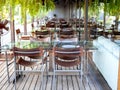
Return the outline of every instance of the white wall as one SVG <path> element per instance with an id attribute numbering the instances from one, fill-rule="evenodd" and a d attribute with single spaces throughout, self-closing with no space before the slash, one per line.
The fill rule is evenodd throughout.
<path id="1" fill-rule="evenodd" d="M 57 18 L 64 18 L 65 15 L 64 14 L 65 10 L 64 12 L 65 8 L 63 6 L 59 5 L 58 4 L 55 8 L 55 10 L 54 10 L 50 12 L 49 12 L 47 16 L 50 18 L 53 18 L 53 15 L 56 14 L 57 16 Z"/>
<path id="2" fill-rule="evenodd" d="M 110 86 L 112 90 L 117 90 L 118 84 L 117 86 L 118 82 L 118 71 L 119 61 L 120 55 L 119 57 L 120 51 L 120 47 L 116 44 L 108 39 L 102 36 L 100 37 L 98 37 L 98 39 L 93 41 L 94 46 L 95 46 L 99 49 L 94 52 L 93 53 L 93 60 L 98 69 L 101 73 L 107 82 L 109 86 Z"/>
<path id="3" fill-rule="evenodd" d="M 65 18 L 67 20 L 70 18 L 77 18 L 75 17 L 79 18 L 79 10 L 76 10 L 76 4 L 72 4 L 72 5 L 69 9 L 69 5 L 65 6 L 60 4 L 60 5 L 57 4 L 55 8 L 55 10 L 54 10 L 50 12 L 49 12 L 47 16 L 50 18 L 53 18 L 53 15 L 56 14 L 57 16 L 57 18 Z"/>

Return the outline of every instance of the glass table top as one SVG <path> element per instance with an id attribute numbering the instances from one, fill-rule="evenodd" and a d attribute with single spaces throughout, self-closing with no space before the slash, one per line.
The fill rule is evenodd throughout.
<path id="1" fill-rule="evenodd" d="M 92 50 L 97 49 L 93 44 L 93 41 L 81 41 L 83 40 L 76 42 L 70 41 L 62 42 L 64 41 L 59 41 L 45 42 L 37 42 L 23 41 L 13 43 L 11 42 L 5 45 L 1 46 L 1 50 L 10 50 L 14 47 L 17 47 L 25 49 L 29 49 L 39 47 L 41 47 L 45 49 L 51 49 L 51 48 L 56 46 L 59 47 L 68 48 L 72 48 L 81 46 L 82 47 L 86 50 L 92 49 L 94 49 Z"/>

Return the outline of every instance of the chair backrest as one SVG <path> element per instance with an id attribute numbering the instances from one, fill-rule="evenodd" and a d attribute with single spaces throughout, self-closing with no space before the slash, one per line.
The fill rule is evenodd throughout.
<path id="1" fill-rule="evenodd" d="M 67 22 L 64 18 L 60 18 L 59 20 L 60 24 L 67 24 Z"/>
<path id="2" fill-rule="evenodd" d="M 74 30 L 70 29 L 63 29 L 65 30 L 60 30 L 60 34 L 63 35 L 74 35 Z"/>
<path id="3" fill-rule="evenodd" d="M 63 24 L 65 23 L 61 24 L 60 25 L 61 30 L 63 28 L 71 28 L 71 26 L 67 23 Z"/>
<path id="4" fill-rule="evenodd" d="M 80 62 L 80 56 L 84 55 L 83 54 L 83 48 L 82 47 L 70 48 L 65 48 L 55 47 L 54 49 L 55 63 L 56 63 L 62 66 L 68 67 L 78 65 Z"/>
<path id="5" fill-rule="evenodd" d="M 18 39 L 19 41 L 22 35 L 20 29 L 16 29 L 17 40 Z"/>
<path id="6" fill-rule="evenodd" d="M 46 26 L 43 25 L 39 27 L 41 27 L 41 30 L 46 30 Z"/>
<path id="7" fill-rule="evenodd" d="M 42 48 L 38 47 L 39 48 L 28 49 L 24 49 L 16 47 L 14 47 L 13 50 L 15 56 L 27 56 L 31 58 L 39 58 L 43 55 L 43 51 Z"/>
<path id="8" fill-rule="evenodd" d="M 35 36 L 36 34 L 37 38 L 44 38 L 50 36 L 50 31 L 46 30 L 45 31 L 41 30 L 43 31 L 35 31 Z"/>
<path id="9" fill-rule="evenodd" d="M 46 23 L 46 27 L 49 28 L 55 28 L 55 22 L 48 21 L 50 22 Z"/>
<path id="10" fill-rule="evenodd" d="M 75 31 L 71 29 L 70 30 L 66 29 L 67 30 L 60 30 L 58 34 L 59 36 L 59 38 L 73 38 L 75 34 Z"/>
<path id="11" fill-rule="evenodd" d="M 21 29 L 16 29 L 16 33 L 17 35 L 21 33 L 20 30 Z"/>
<path id="12" fill-rule="evenodd" d="M 16 29 L 17 39 L 20 40 L 29 40 L 30 38 L 30 36 L 29 35 L 25 35 L 19 30 L 21 29 Z"/>

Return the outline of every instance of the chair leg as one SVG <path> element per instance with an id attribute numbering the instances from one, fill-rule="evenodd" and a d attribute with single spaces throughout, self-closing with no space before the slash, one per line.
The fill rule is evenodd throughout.
<path id="1" fill-rule="evenodd" d="M 48 64 L 46 59 L 46 69 L 47 81 L 48 79 Z M 46 55 L 45 58 L 47 56 L 48 59 L 48 55 L 46 51 Z"/>
<path id="2" fill-rule="evenodd" d="M 7 56 L 7 52 L 5 52 L 6 60 L 7 72 L 8 79 L 8 83 L 10 83 L 10 80 L 9 71 L 8 61 L 7 58 L 8 60 Z"/>
<path id="3" fill-rule="evenodd" d="M 81 60 L 81 82 L 82 84 L 83 76 L 83 63 L 84 57 L 82 57 Z"/>
<path id="4" fill-rule="evenodd" d="M 55 71 L 54 69 L 53 76 L 53 81 L 52 86 L 52 90 L 56 90 L 56 78 Z"/>
<path id="5" fill-rule="evenodd" d="M 82 84 L 83 74 L 82 68 L 83 69 L 81 64 L 81 76 L 80 74 L 81 78 L 81 82 Z"/>
<path id="6" fill-rule="evenodd" d="M 43 72 L 42 70 L 41 80 L 42 78 L 41 83 L 41 90 L 44 90 L 44 85 L 43 87 L 44 83 L 44 79 Z"/>
<path id="7" fill-rule="evenodd" d="M 46 60 L 46 71 L 47 81 L 48 79 L 48 65 Z"/>
<path id="8" fill-rule="evenodd" d="M 14 84 L 14 89 L 16 90 L 16 75 L 17 77 L 16 72 L 16 62 L 14 60 L 14 66 L 15 72 L 14 70 L 15 75 Z"/>
<path id="9" fill-rule="evenodd" d="M 42 58 L 42 62 L 41 75 L 41 90 L 44 90 L 44 65 L 43 56 Z"/>
<path id="10" fill-rule="evenodd" d="M 52 90 L 56 90 L 56 77 L 55 79 L 56 75 L 55 73 L 56 69 L 56 66 L 53 60 L 53 70 L 54 68 L 53 73 L 53 81 L 52 86 Z"/>

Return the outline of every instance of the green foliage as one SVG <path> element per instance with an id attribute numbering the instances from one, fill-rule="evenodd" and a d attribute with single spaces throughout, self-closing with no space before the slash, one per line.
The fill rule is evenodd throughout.
<path id="1" fill-rule="evenodd" d="M 56 7 L 55 6 L 52 0 L 46 0 L 46 9 L 47 11 L 52 10 Z"/>
<path id="2" fill-rule="evenodd" d="M 99 10 L 102 9 L 104 10 L 105 14 L 108 14 L 114 16 L 119 16 L 120 14 L 120 0 L 88 0 L 89 4 L 88 2 L 89 5 L 88 6 L 89 10 L 88 11 L 89 16 L 96 15 L 100 14 L 99 13 Z M 84 0 L 80 3 L 82 4 L 80 6 L 78 3 L 77 8 L 81 7 L 84 8 L 85 0 Z"/>
<path id="3" fill-rule="evenodd" d="M 98 2 L 92 2 L 90 6 L 89 4 L 89 11 L 88 15 L 91 16 L 97 15 L 96 16 L 98 15 L 100 10 L 100 5 L 99 7 Z"/>
<path id="4" fill-rule="evenodd" d="M 9 11 L 10 11 L 10 6 L 12 9 L 12 13 L 14 17 L 15 12 L 15 8 L 19 6 L 20 6 L 22 20 L 24 20 L 26 16 L 26 14 L 30 14 L 32 17 L 38 15 L 42 10 L 42 12 L 45 11 L 46 12 L 50 10 L 55 8 L 55 6 L 53 0 L 44 0 L 45 6 L 41 4 L 43 3 L 42 0 L 23 0 L 25 1 L 21 0 L 0 0 L 0 16 L 4 16 L 1 14 L 3 14 L 3 10 L 5 10 L 4 6 L 5 7 L 9 7 Z M 5 12 L 5 13 L 9 13 L 10 12 Z"/>
<path id="5" fill-rule="evenodd" d="M 109 7 L 108 5 L 109 11 L 110 16 L 111 15 L 118 16 L 120 15 L 120 1 L 118 0 L 110 0 Z"/>
<path id="6" fill-rule="evenodd" d="M 42 1 L 40 0 L 31 0 L 30 2 L 29 0 L 28 11 L 31 16 L 36 16 L 38 14 L 40 9 L 42 9 Z"/>
<path id="7" fill-rule="evenodd" d="M 5 14 L 7 9 L 7 6 L 5 9 L 6 3 L 7 0 L 0 0 L 0 19 L 2 19 L 6 18 Z"/>

